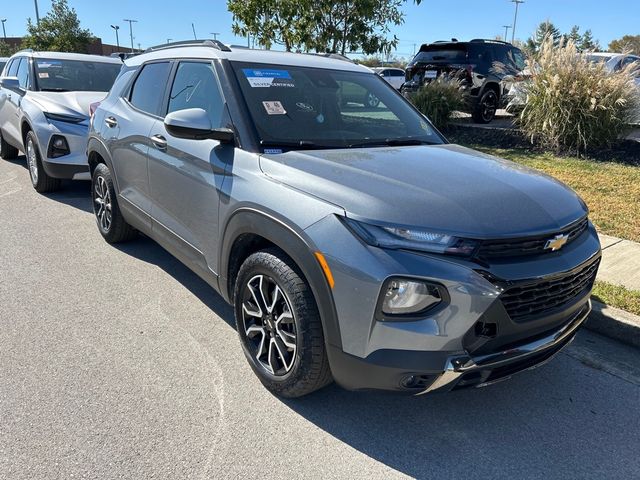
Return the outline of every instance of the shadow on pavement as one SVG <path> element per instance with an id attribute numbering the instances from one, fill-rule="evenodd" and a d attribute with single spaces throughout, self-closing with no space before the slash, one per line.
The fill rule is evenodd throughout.
<path id="1" fill-rule="evenodd" d="M 330 434 L 371 458 L 407 475 L 420 478 L 625 478 L 637 475 L 640 463 L 637 459 L 640 421 L 632 406 L 640 401 L 637 386 L 628 383 L 622 391 L 611 387 L 621 383 L 619 379 L 586 367 L 567 355 L 561 354 L 544 367 L 518 375 L 508 381 L 486 388 L 420 397 L 401 397 L 390 394 L 344 391 L 334 385 L 303 399 L 284 401 L 290 408 Z"/>
<path id="2" fill-rule="evenodd" d="M 129 242 L 112 245 L 119 250 L 142 261 L 156 265 L 180 283 L 192 293 L 203 303 L 235 330 L 235 323 L 233 310 L 217 292 L 203 280 L 170 254 L 154 241 L 143 235 L 139 235 L 137 239 Z"/>
<path id="3" fill-rule="evenodd" d="M 356 451 L 392 469 L 417 478 L 633 478 L 640 469 L 637 447 L 640 443 L 640 421 L 637 413 L 640 397 L 638 386 L 585 365 L 566 354 L 560 354 L 544 367 L 518 375 L 507 381 L 487 388 L 420 397 L 371 392 L 347 392 L 334 384 L 301 400 L 281 400 L 287 407 Z M 126 254 L 160 267 L 184 286 L 234 329 L 233 309 L 211 287 L 152 240 L 142 235 L 139 240 L 114 246 Z M 348 462 L 349 458 L 337 459 L 326 458 L 328 462 Z"/>
<path id="4" fill-rule="evenodd" d="M 63 180 L 61 189 L 55 192 L 42 194 L 45 197 L 60 203 L 65 204 L 86 212 L 93 213 L 90 195 L 90 181 L 79 181 Z M 25 156 L 21 155 L 15 159 L 7 160 L 3 160 L 15 165 L 22 166 L 25 170 L 25 174 L 27 177 L 27 183 L 31 188 L 31 183 L 28 177 L 29 174 Z"/>

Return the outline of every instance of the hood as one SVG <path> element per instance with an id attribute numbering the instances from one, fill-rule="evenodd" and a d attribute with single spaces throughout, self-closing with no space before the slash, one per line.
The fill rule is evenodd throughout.
<path id="1" fill-rule="evenodd" d="M 29 99 L 37 103 L 45 112 L 70 115 L 79 115 L 88 117 L 90 113 L 89 108 L 90 104 L 102 100 L 107 96 L 107 92 L 90 92 L 80 91 L 78 92 L 29 92 Z"/>
<path id="2" fill-rule="evenodd" d="M 548 176 L 520 165 L 456 145 L 303 151 L 261 156 L 260 165 L 265 174 L 280 182 L 340 206 L 352 218 L 386 224 L 421 227 L 478 239 L 533 235 L 557 230 L 584 216 L 587 212 L 583 201 L 568 187 Z"/>

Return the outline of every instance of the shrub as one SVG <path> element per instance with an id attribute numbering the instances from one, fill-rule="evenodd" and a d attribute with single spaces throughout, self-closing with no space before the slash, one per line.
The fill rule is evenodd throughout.
<path id="1" fill-rule="evenodd" d="M 410 99 L 415 106 L 425 115 L 428 117 L 437 128 L 444 128 L 448 126 L 452 112 L 464 108 L 465 102 L 464 96 L 460 88 L 460 81 L 446 76 L 442 76 L 422 86 Z"/>
<path id="2" fill-rule="evenodd" d="M 640 105 L 640 95 L 633 81 L 633 65 L 621 71 L 612 73 L 607 71 L 604 64 L 589 62 L 585 55 L 579 54 L 573 41 L 555 47 L 552 40 L 546 39 L 537 55 L 528 60 L 528 67 L 531 73 L 530 81 L 523 82 L 522 88 L 527 100 L 519 118 L 521 129 L 532 139 L 553 150 L 567 150 L 571 152 L 582 153 L 591 148 L 609 147 L 630 129 L 630 124 L 636 119 Z"/>

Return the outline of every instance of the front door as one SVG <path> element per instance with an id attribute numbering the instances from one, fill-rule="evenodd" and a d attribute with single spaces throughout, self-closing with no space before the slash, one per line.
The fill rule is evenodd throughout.
<path id="1" fill-rule="evenodd" d="M 152 212 L 154 233 L 172 244 L 185 256 L 184 260 L 206 273 L 217 273 L 217 259 L 219 190 L 224 179 L 225 168 L 234 147 L 222 145 L 217 141 L 209 139 L 199 140 L 173 138 L 166 130 L 163 122 L 159 119 L 150 132 L 151 146 L 149 153 L 149 178 L 153 208 Z M 185 109 L 196 108 L 203 109 L 209 114 L 213 128 L 221 126 L 224 105 L 213 64 L 207 61 L 183 61 L 178 64 L 167 104 L 167 113 Z"/>

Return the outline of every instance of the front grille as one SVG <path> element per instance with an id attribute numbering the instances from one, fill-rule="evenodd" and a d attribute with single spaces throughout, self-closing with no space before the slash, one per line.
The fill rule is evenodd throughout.
<path id="1" fill-rule="evenodd" d="M 592 288 L 600 261 L 599 259 L 577 270 L 567 274 L 532 282 L 523 282 L 507 288 L 499 297 L 512 320 L 517 321 L 525 321 L 542 315 L 571 302 L 575 297 Z"/>
<path id="2" fill-rule="evenodd" d="M 480 246 L 477 255 L 480 259 L 487 259 L 501 257 L 509 257 L 535 255 L 552 252 L 550 249 L 545 249 L 547 241 L 553 238 L 557 235 L 568 235 L 567 244 L 576 239 L 585 232 L 588 226 L 588 220 L 586 217 L 581 220 L 559 231 L 548 234 L 530 237 L 500 240 L 493 240 L 483 241 Z"/>

